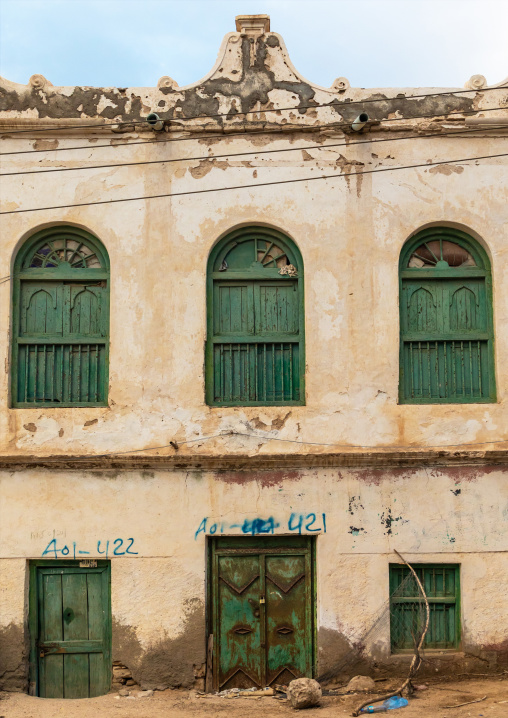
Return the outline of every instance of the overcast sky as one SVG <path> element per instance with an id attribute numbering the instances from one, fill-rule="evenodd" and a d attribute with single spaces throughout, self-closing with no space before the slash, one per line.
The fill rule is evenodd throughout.
<path id="1" fill-rule="evenodd" d="M 169 75 L 182 85 L 196 82 L 212 68 L 224 34 L 235 30 L 235 14 L 264 13 L 271 15 L 271 29 L 283 36 L 291 58 L 298 71 L 309 81 L 329 87 L 337 76 L 346 76 L 354 87 L 462 87 L 472 74 L 484 74 L 489 84 L 501 82 L 508 76 L 508 0 L 0 0 L 0 74 L 12 81 L 26 84 L 32 74 L 42 74 L 55 85 L 130 86 L 155 86 L 161 75 Z"/>

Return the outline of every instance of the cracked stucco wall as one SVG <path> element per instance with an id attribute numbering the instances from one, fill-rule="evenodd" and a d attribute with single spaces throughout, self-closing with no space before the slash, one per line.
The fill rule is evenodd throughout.
<path id="1" fill-rule="evenodd" d="M 0 452 L 12 454 L 95 453 L 136 449 L 209 436 L 230 430 L 256 434 L 259 438 L 229 437 L 181 447 L 186 453 L 285 452 L 289 445 L 263 441 L 263 435 L 328 444 L 405 445 L 457 444 L 502 439 L 506 433 L 506 392 L 508 365 L 501 359 L 508 352 L 508 281 L 504 270 L 508 232 L 508 186 L 503 158 L 438 167 L 344 177 L 342 173 L 498 153 L 507 142 L 506 138 L 477 137 L 427 138 L 328 149 L 314 137 L 298 134 L 285 138 L 270 135 L 220 140 L 209 149 L 205 140 L 127 147 L 121 144 L 73 153 L 72 160 L 44 153 L 37 167 L 177 158 L 182 162 L 48 174 L 41 178 L 14 177 L 2 184 L 4 207 L 18 208 L 63 204 L 168 193 L 334 174 L 330 180 L 131 202 L 2 216 L 0 276 L 9 276 L 17 248 L 28 235 L 45 225 L 70 223 L 87 229 L 103 240 L 111 260 L 111 326 L 109 407 L 79 409 L 13 409 L 9 407 L 10 315 L 10 282 L 0 284 L 0 345 L 1 361 Z M 234 227 L 257 223 L 274 227 L 291 235 L 303 254 L 305 281 L 306 407 L 210 408 L 204 404 L 204 344 L 206 336 L 206 261 L 215 242 Z M 397 403 L 399 358 L 398 259 L 405 240 L 420 228 L 442 223 L 468 231 L 486 247 L 492 262 L 498 404 L 402 406 Z M 184 159 L 230 152 L 253 151 L 249 157 L 198 160 Z M 293 147 L 297 152 L 261 156 L 257 150 Z M 29 167 L 26 155 L 11 158 L 10 167 Z M 10 140 L 10 147 L 28 147 L 33 140 Z M 292 451 L 307 452 L 306 446 L 291 445 Z M 59 139 L 66 147 L 77 140 Z"/>
<path id="2" fill-rule="evenodd" d="M 180 455 L 264 455 L 309 453 L 306 444 L 266 441 L 266 437 L 327 444 L 402 447 L 494 441 L 507 435 L 508 321 L 508 188 L 506 164 L 503 158 L 426 167 L 427 163 L 502 153 L 508 142 L 505 131 L 465 133 L 465 113 L 507 105 L 508 88 L 456 95 L 454 99 L 398 97 L 426 91 L 410 89 L 321 88 L 301 78 L 291 64 L 281 38 L 272 32 L 255 40 L 233 32 L 226 37 L 216 65 L 204 80 L 182 89 L 166 76 L 156 88 L 56 88 L 38 75 L 26 86 L 0 81 L 0 126 L 4 153 L 38 149 L 45 153 L 4 156 L 4 172 L 75 167 L 74 171 L 2 178 L 2 212 L 210 189 L 205 194 L 2 215 L 0 231 L 0 277 L 9 277 L 17 249 L 32 232 L 58 223 L 86 228 L 103 241 L 111 260 L 111 330 L 109 406 L 104 408 L 11 409 L 9 401 L 11 284 L 0 283 L 0 454 L 23 457 L 131 451 L 235 430 L 255 437 L 227 436 L 180 446 Z M 298 470 L 268 474 L 149 472 L 97 473 L 29 470 L 2 474 L 0 493 L 1 636 L 10 651 L 0 671 L 18 691 L 26 682 L 26 560 L 39 557 L 53 538 L 89 546 L 133 538 L 137 556 L 112 556 L 114 657 L 130 666 L 145 686 L 190 685 L 205 656 L 205 536 L 214 525 L 274 516 L 282 533 L 292 512 L 326 514 L 327 532 L 318 532 L 318 613 L 320 665 L 327 667 L 338 647 L 347 647 L 388 597 L 387 568 L 395 547 L 412 560 L 461 562 L 465 648 L 502 654 L 505 629 L 506 523 L 508 513 L 504 470 L 485 467 L 477 474 L 458 475 L 456 469 L 402 471 Z M 303 256 L 305 280 L 306 406 L 298 407 L 209 408 L 204 403 L 204 344 L 206 336 L 206 262 L 214 243 L 232 229 L 247 224 L 269 225 L 292 236 Z M 471 233 L 488 250 L 493 272 L 497 404 L 398 406 L 398 258 L 405 241 L 420 228 L 443 223 Z M 355 118 L 359 106 L 338 103 L 380 98 L 368 113 L 382 123 L 359 137 L 331 125 Z M 154 110 L 167 120 L 167 131 L 154 135 L 135 122 Z M 216 188 L 317 177 L 336 174 L 332 179 L 214 192 Z M 83 126 L 97 120 L 130 122 L 120 132 Z M 154 161 L 160 163 L 84 170 L 87 165 Z M 387 661 L 387 633 L 369 652 Z M 417 169 L 361 175 L 361 171 L 421 164 Z M 235 127 L 258 134 L 216 136 Z M 41 132 L 40 125 L 64 126 L 64 130 Z M 315 445 L 312 450 L 321 454 L 338 448 Z M 448 115 L 440 120 L 416 118 L 436 114 Z M 8 134 L 15 128 L 33 129 L 25 134 Z M 261 154 L 279 148 L 292 152 Z M 207 526 L 194 537 L 205 517 Z"/>
<path id="3" fill-rule="evenodd" d="M 111 259 L 111 326 L 109 407 L 102 409 L 10 409 L 9 398 L 0 404 L 0 452 L 9 454 L 96 453 L 162 445 L 231 430 L 255 433 L 260 439 L 232 438 L 192 444 L 180 450 L 194 453 L 285 452 L 287 445 L 263 442 L 262 435 L 327 444 L 411 445 L 475 442 L 504 437 L 508 338 L 508 294 L 504 269 L 508 232 L 508 185 L 504 158 L 426 167 L 428 163 L 501 153 L 508 145 L 506 131 L 469 130 L 464 114 L 507 105 L 508 82 L 482 93 L 485 78 L 473 77 L 468 90 L 444 97 L 410 97 L 430 91 L 423 88 L 359 89 L 340 78 L 328 89 L 304 79 L 292 65 L 281 36 L 269 31 L 255 36 L 236 31 L 225 36 L 214 68 L 201 80 L 180 89 L 167 75 L 153 88 L 62 88 L 35 74 L 27 86 L 0 82 L 0 125 L 4 152 L 38 149 L 44 153 L 4 156 L 5 172 L 70 167 L 74 171 L 2 177 L 2 211 L 94 202 L 98 205 L 1 215 L 0 277 L 9 277 L 17 248 L 40 227 L 67 223 L 83 227 L 102 239 Z M 250 224 L 268 225 L 289 234 L 301 249 L 305 273 L 306 407 L 211 408 L 204 404 L 204 344 L 206 336 L 206 261 L 215 242 L 233 228 Z M 492 260 L 498 403 L 490 405 L 398 406 L 398 257 L 405 240 L 420 228 L 445 223 L 471 233 L 485 246 Z M 11 282 L 0 283 L 0 393 L 9 397 Z M 363 106 L 352 103 L 377 99 L 364 107 L 377 121 L 366 134 L 351 133 L 349 124 Z M 134 122 L 155 109 L 167 121 L 166 132 L 154 133 Z M 197 191 L 203 194 L 106 204 L 110 200 Z M 133 122 L 116 130 L 85 127 L 99 119 Z M 312 181 L 241 189 L 246 185 L 307 178 Z M 250 135 L 217 135 L 236 124 Z M 413 164 L 424 166 L 402 171 L 361 174 Z M 47 123 L 62 130 L 40 132 Z M 292 444 L 292 450 L 306 452 L 308 448 Z M 8 134 L 17 127 L 27 133 Z M 421 117 L 438 113 L 441 119 Z"/>
<path id="4" fill-rule="evenodd" d="M 123 661 L 144 686 L 192 685 L 195 670 L 205 661 L 206 535 L 241 535 L 253 519 L 274 520 L 274 534 L 298 534 L 299 516 L 303 516 L 302 532 L 317 536 L 317 606 L 319 670 L 326 670 L 336 660 L 339 641 L 343 651 L 356 644 L 388 600 L 388 565 L 395 560 L 395 548 L 411 561 L 460 563 L 462 639 L 464 651 L 480 656 L 492 666 L 502 657 L 508 617 L 506 610 L 506 526 L 508 518 L 508 495 L 504 467 L 444 467 L 423 469 L 322 469 L 297 471 L 227 472 L 96 472 L 42 471 L 2 472 L 0 487 L 2 522 L 0 530 L 3 569 L 1 626 L 23 627 L 25 620 L 24 587 L 26 559 L 58 556 L 64 546 L 90 552 L 89 557 L 103 558 L 107 546 L 112 563 L 112 598 L 114 659 Z M 382 665 L 394 668 L 389 653 L 389 628 L 387 622 L 367 642 L 366 655 Z M 128 548 L 137 555 L 113 555 L 114 550 Z M 38 500 L 26 504 L 26 496 L 38 496 Z"/>

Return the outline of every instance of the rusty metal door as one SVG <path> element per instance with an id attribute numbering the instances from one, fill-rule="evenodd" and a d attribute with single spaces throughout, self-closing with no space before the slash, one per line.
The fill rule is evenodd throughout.
<path id="1" fill-rule="evenodd" d="M 311 537 L 264 537 L 260 538 L 219 538 L 211 540 L 211 575 L 212 613 L 211 630 L 214 635 L 214 685 L 216 689 L 261 687 L 279 683 L 285 683 L 297 677 L 312 676 L 314 645 L 313 637 L 314 615 L 313 547 Z"/>

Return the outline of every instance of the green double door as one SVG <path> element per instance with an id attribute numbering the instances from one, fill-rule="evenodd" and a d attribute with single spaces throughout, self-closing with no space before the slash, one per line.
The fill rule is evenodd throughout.
<path id="1" fill-rule="evenodd" d="M 30 611 L 32 646 L 32 691 L 41 697 L 52 698 L 84 698 L 102 695 L 108 692 L 111 682 L 110 566 L 108 561 L 97 561 L 97 567 L 85 567 L 76 562 L 37 562 L 31 568 L 31 604 Z"/>
<path id="2" fill-rule="evenodd" d="M 216 689 L 262 687 L 279 683 L 286 684 L 298 676 L 312 677 L 314 648 L 313 634 L 315 601 L 314 592 L 312 539 L 305 537 L 265 537 L 261 538 L 220 538 L 211 540 L 212 614 L 212 631 L 214 635 L 214 685 Z"/>

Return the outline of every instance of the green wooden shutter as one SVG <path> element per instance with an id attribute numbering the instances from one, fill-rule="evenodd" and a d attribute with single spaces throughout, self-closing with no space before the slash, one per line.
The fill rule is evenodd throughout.
<path id="1" fill-rule="evenodd" d="M 417 565 L 413 566 L 424 588 L 429 603 L 430 613 L 430 621 L 423 648 L 444 649 L 452 649 L 458 647 L 460 640 L 460 571 L 457 565 Z M 414 649 L 414 637 L 420 629 L 423 615 L 421 602 L 419 606 L 415 601 L 419 594 L 411 580 L 405 587 L 404 582 L 410 574 L 408 567 L 398 565 L 390 565 L 391 621 L 391 645 L 393 651 Z"/>
<path id="2" fill-rule="evenodd" d="M 78 241 L 66 232 L 64 236 L 54 230 L 48 235 L 48 231 L 38 234 L 17 261 L 14 303 L 15 308 L 13 359 L 13 397 L 15 406 L 73 406 L 104 405 L 107 400 L 107 370 L 109 319 L 107 268 L 97 267 L 99 252 L 93 252 L 80 233 Z M 76 268 L 66 257 L 78 263 Z M 46 266 L 40 266 L 44 259 Z M 86 264 L 94 262 L 91 268 Z"/>
<path id="3" fill-rule="evenodd" d="M 404 252 L 401 267 L 400 314 L 401 332 L 401 365 L 400 402 L 407 403 L 491 402 L 495 400 L 492 314 L 490 272 L 487 265 L 488 260 L 480 253 L 476 253 L 476 262 L 471 258 L 466 266 L 449 266 L 445 260 L 437 258 L 434 266 L 408 267 L 408 257 L 421 257 L 421 247 L 427 247 L 421 234 L 411 243 L 409 251 Z M 446 240 L 448 252 L 453 257 L 453 248 L 466 252 L 462 233 L 458 233 L 462 246 Z M 437 246 L 435 238 L 432 243 Z"/>
<path id="4" fill-rule="evenodd" d="M 277 234 L 277 242 L 264 238 L 263 232 L 249 230 L 226 240 L 216 248 L 209 263 L 208 290 L 207 397 L 210 404 L 218 405 L 281 405 L 302 403 L 303 368 L 301 356 L 303 345 L 302 277 L 290 261 L 297 262 L 295 256 L 291 255 L 283 240 Z M 287 275 L 283 268 L 291 265 L 294 275 Z"/>

